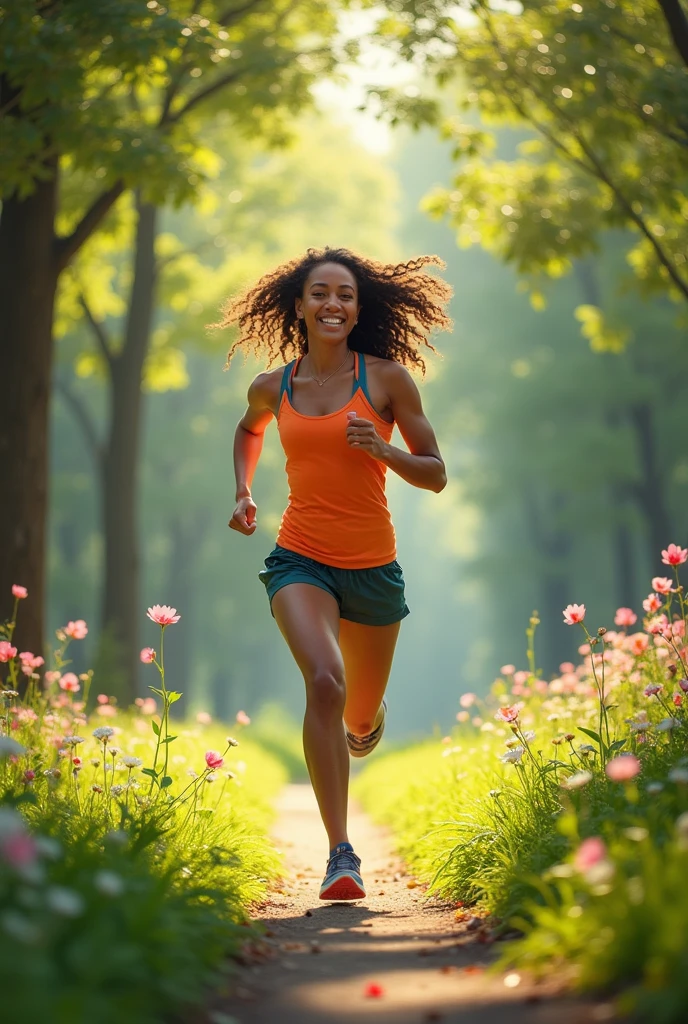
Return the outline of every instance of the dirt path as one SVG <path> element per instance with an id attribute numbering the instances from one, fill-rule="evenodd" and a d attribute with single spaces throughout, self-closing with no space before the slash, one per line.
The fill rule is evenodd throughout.
<path id="1" fill-rule="evenodd" d="M 429 905 L 392 853 L 388 836 L 354 806 L 351 816 L 350 836 L 362 860 L 362 872 L 370 896 L 355 905 L 319 904 L 318 889 L 324 872 L 326 843 L 310 786 L 293 785 L 284 790 L 274 835 L 285 856 L 286 881 L 259 915 L 269 930 L 269 957 L 262 962 L 244 965 L 230 997 L 217 999 L 207 1015 L 208 1024 L 415 1024 L 430 1021 L 466 1024 L 578 1024 L 610 1019 L 604 1008 L 556 997 L 551 988 L 538 987 L 513 974 L 509 977 L 490 975 L 484 969 L 494 957 L 490 948 L 478 942 L 468 923 L 458 923 L 453 908 Z"/>

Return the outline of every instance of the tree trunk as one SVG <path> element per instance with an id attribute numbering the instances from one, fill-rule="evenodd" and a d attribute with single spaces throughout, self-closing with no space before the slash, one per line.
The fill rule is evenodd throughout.
<path id="1" fill-rule="evenodd" d="M 23 199 L 15 195 L 4 201 L 0 218 L 0 315 L 2 326 L 2 365 L 5 384 L 0 405 L 0 462 L 6 490 L 0 505 L 0 620 L 9 619 L 12 608 L 11 586 L 15 583 L 28 587 L 29 599 L 21 605 L 16 638 L 19 648 L 42 653 L 44 636 L 46 518 L 48 491 L 48 437 L 52 358 L 52 316 L 58 276 L 54 232 L 57 197 L 57 173 L 55 161 L 47 169 L 50 177 L 38 183 L 31 194 Z"/>
<path id="2" fill-rule="evenodd" d="M 641 482 L 633 486 L 633 493 L 645 518 L 647 526 L 647 539 L 650 571 L 660 571 L 661 552 L 672 540 L 671 522 L 665 499 L 662 472 L 658 461 L 656 440 L 654 435 L 653 410 L 648 403 L 639 403 L 629 408 L 629 418 L 637 437 L 639 459 L 642 475 Z"/>
<path id="3" fill-rule="evenodd" d="M 105 543 L 105 572 L 100 665 L 111 691 L 124 703 L 130 703 L 137 694 L 139 634 L 142 611 L 139 592 L 138 509 L 138 469 L 141 438 L 142 398 L 141 385 L 144 362 L 148 350 L 154 305 L 156 276 L 155 247 L 157 208 L 137 196 L 136 206 L 138 215 L 134 259 L 134 273 L 123 347 L 110 361 L 111 389 L 111 413 L 103 476 L 103 512 Z"/>

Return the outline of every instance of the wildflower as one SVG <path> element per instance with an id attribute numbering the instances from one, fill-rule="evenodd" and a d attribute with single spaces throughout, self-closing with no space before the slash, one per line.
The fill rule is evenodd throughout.
<path id="1" fill-rule="evenodd" d="M 643 691 L 645 696 L 655 696 L 663 690 L 663 686 L 659 684 L 648 684 Z"/>
<path id="2" fill-rule="evenodd" d="M 69 621 L 63 629 L 64 634 L 72 639 L 84 639 L 88 632 L 87 623 L 82 619 L 74 621 Z"/>
<path id="3" fill-rule="evenodd" d="M 195 779 L 199 777 L 197 772 L 193 769 L 189 767 L 186 774 L 191 777 Z"/>
<path id="4" fill-rule="evenodd" d="M 7 663 L 17 655 L 17 648 L 12 646 L 8 641 L 0 641 L 0 662 Z"/>
<path id="5" fill-rule="evenodd" d="M 462 708 L 466 709 L 472 706 L 475 702 L 477 698 L 474 693 L 469 692 L 461 695 L 459 702 Z"/>
<path id="6" fill-rule="evenodd" d="M 206 752 L 205 759 L 207 767 L 211 769 L 218 769 L 222 766 L 224 758 L 217 752 L 211 750 Z"/>
<path id="7" fill-rule="evenodd" d="M 36 776 L 35 771 L 31 769 L 26 769 L 23 776 L 25 782 L 29 783 L 34 781 Z"/>
<path id="8" fill-rule="evenodd" d="M 534 730 L 528 730 L 523 733 L 523 737 L 526 742 L 531 743 L 535 740 L 536 734 Z"/>
<path id="9" fill-rule="evenodd" d="M 44 675 L 45 683 L 49 685 L 59 680 L 60 676 L 61 675 L 59 671 L 46 671 Z"/>
<path id="10" fill-rule="evenodd" d="M 236 715 L 236 722 L 243 726 L 248 726 L 251 720 L 244 710 L 239 710 Z"/>
<path id="11" fill-rule="evenodd" d="M 566 779 L 562 784 L 563 787 L 570 790 L 578 789 L 588 784 L 593 778 L 593 774 L 586 770 L 575 773 Z"/>
<path id="12" fill-rule="evenodd" d="M 238 746 L 238 741 L 234 738 L 230 736 L 226 736 L 226 741 L 229 746 L 234 747 Z"/>
<path id="13" fill-rule="evenodd" d="M 20 652 L 19 657 L 22 664 L 22 670 L 27 674 L 31 674 L 25 670 L 27 669 L 32 670 L 40 667 L 45 663 L 43 657 L 34 655 L 31 651 L 24 652 Z"/>
<path id="14" fill-rule="evenodd" d="M 668 595 L 672 590 L 672 585 L 673 581 L 669 578 L 663 577 L 654 577 L 652 580 L 652 587 L 655 592 L 662 595 Z"/>
<path id="15" fill-rule="evenodd" d="M 564 620 L 566 624 L 571 625 L 583 622 L 586 611 L 585 605 L 570 604 L 563 610 Z"/>
<path id="16" fill-rule="evenodd" d="M 124 880 L 114 872 L 106 870 L 101 870 L 96 873 L 94 877 L 94 886 L 101 894 L 113 897 L 121 895 L 125 888 Z"/>
<path id="17" fill-rule="evenodd" d="M 14 584 L 11 589 L 14 597 L 18 599 L 26 599 L 28 596 L 28 592 L 26 587 L 20 585 Z"/>
<path id="18" fill-rule="evenodd" d="M 112 796 L 120 796 L 124 792 L 126 787 L 121 784 L 113 784 L 110 788 L 110 792 Z"/>
<path id="19" fill-rule="evenodd" d="M 661 634 L 661 635 L 665 636 L 668 629 L 670 634 L 669 623 L 667 617 L 663 614 L 653 618 L 647 622 L 646 626 L 647 632 L 653 635 Z"/>
<path id="20" fill-rule="evenodd" d="M 131 769 L 141 767 L 143 763 L 142 759 L 134 756 L 128 755 L 123 755 L 120 760 L 121 760 L 121 766 Z"/>
<path id="21" fill-rule="evenodd" d="M 3 808 L 0 818 L 0 857 L 13 868 L 21 870 L 34 864 L 37 857 L 37 850 L 34 838 L 27 830 L 23 819 L 18 813 L 8 808 Z"/>
<path id="22" fill-rule="evenodd" d="M 7 700 L 13 699 L 19 696 L 18 691 L 9 689 L 8 690 L 0 691 L 0 695 Z"/>
<path id="23" fill-rule="evenodd" d="M 61 676 L 59 683 L 60 688 L 64 691 L 71 692 L 78 692 L 81 687 L 77 675 L 71 671 Z"/>
<path id="24" fill-rule="evenodd" d="M 638 775 L 641 769 L 641 764 L 638 758 L 634 754 L 626 753 L 618 756 L 609 761 L 606 766 L 605 771 L 609 779 L 616 782 L 620 782 L 629 781 Z"/>
<path id="25" fill-rule="evenodd" d="M 501 790 L 500 790 L 493 789 L 489 791 L 489 796 L 494 799 L 498 799 L 501 795 Z"/>
<path id="26" fill-rule="evenodd" d="M 217 777 L 216 773 L 210 772 L 212 773 L 208 773 L 205 777 L 205 781 L 209 783 L 216 781 Z"/>
<path id="27" fill-rule="evenodd" d="M 102 794 L 103 792 L 103 787 L 95 783 L 91 785 L 91 791 L 98 794 Z"/>
<path id="28" fill-rule="evenodd" d="M 65 737 L 63 741 L 65 745 L 75 747 L 79 744 L 84 742 L 84 738 L 74 735 Z"/>
<path id="29" fill-rule="evenodd" d="M 52 886 L 46 890 L 45 896 L 46 902 L 49 908 L 61 916 L 68 917 L 76 917 L 80 916 L 84 909 L 84 900 L 78 892 L 61 886 Z"/>
<path id="30" fill-rule="evenodd" d="M 638 719 L 630 719 L 626 720 L 630 727 L 632 733 L 642 733 L 652 728 L 652 723 L 647 719 Z"/>
<path id="31" fill-rule="evenodd" d="M 95 729 L 92 734 L 96 739 L 106 744 L 108 740 L 115 732 L 114 728 L 107 726 L 102 726 Z"/>
<path id="32" fill-rule="evenodd" d="M 616 610 L 614 621 L 617 626 L 624 627 L 629 627 L 634 625 L 637 620 L 637 616 L 632 609 L 625 607 L 621 607 Z"/>
<path id="33" fill-rule="evenodd" d="M 669 771 L 668 776 L 668 780 L 679 784 L 688 784 L 688 768 L 680 766 L 677 766 Z"/>
<path id="34" fill-rule="evenodd" d="M 574 858 L 574 864 L 577 870 L 584 872 L 606 858 L 607 854 L 607 849 L 603 840 L 599 837 L 591 837 L 584 840 L 579 847 Z"/>
<path id="35" fill-rule="evenodd" d="M 140 659 L 142 663 L 147 664 L 154 662 L 156 657 L 156 651 L 151 647 L 144 647 L 140 652 Z"/>
<path id="36" fill-rule="evenodd" d="M 177 614 L 176 609 L 166 605 L 155 605 L 147 609 L 147 616 L 153 621 L 162 626 L 166 626 L 178 622 L 181 616 Z"/>
<path id="37" fill-rule="evenodd" d="M 684 563 L 688 558 L 688 549 L 683 549 L 679 546 L 673 543 L 668 545 L 667 549 L 662 550 L 662 563 L 675 566 Z"/>
<path id="38" fill-rule="evenodd" d="M 511 664 L 505 664 L 500 669 L 500 675 L 513 675 L 516 670 L 515 666 Z"/>
<path id="39" fill-rule="evenodd" d="M 499 709 L 494 716 L 497 719 L 507 723 L 511 723 L 517 721 L 519 713 L 519 709 L 515 707 L 505 707 Z"/>
<path id="40" fill-rule="evenodd" d="M 671 730 L 679 727 L 682 725 L 681 720 L 674 717 L 669 717 L 660 721 L 656 726 L 656 730 L 660 732 L 670 731 Z"/>
<path id="41" fill-rule="evenodd" d="M 26 753 L 26 748 L 11 737 L 0 735 L 0 760 L 4 760 L 13 757 L 19 756 Z"/>
<path id="42" fill-rule="evenodd" d="M 651 795 L 656 795 L 663 791 L 664 787 L 662 783 L 655 781 L 647 784 L 646 788 L 646 792 Z"/>
<path id="43" fill-rule="evenodd" d="M 647 636 L 643 633 L 638 633 L 629 638 L 631 653 L 637 656 L 641 655 L 647 650 L 649 642 Z"/>
<path id="44" fill-rule="evenodd" d="M 684 678 L 681 679 L 677 681 L 679 686 L 684 692 L 688 692 L 688 679 Z"/>
<path id="45" fill-rule="evenodd" d="M 109 748 L 109 752 L 113 759 L 121 753 L 121 748 L 117 747 L 118 746 L 113 746 Z"/>
<path id="46" fill-rule="evenodd" d="M 463 710 L 456 713 L 456 720 L 462 723 L 468 721 L 470 716 L 468 711 Z"/>
<path id="47" fill-rule="evenodd" d="M 198 723 L 203 725 L 207 725 L 211 724 L 212 720 L 211 715 L 205 711 L 201 711 L 197 713 L 196 719 Z"/>
<path id="48" fill-rule="evenodd" d="M 521 761 L 526 749 L 522 746 L 518 746 L 507 751 L 499 757 L 500 761 L 505 764 L 519 764 Z"/>
<path id="49" fill-rule="evenodd" d="M 682 694 L 677 693 L 672 696 L 672 701 L 676 707 L 681 707 L 683 703 L 683 699 L 684 699 Z"/>
<path id="50" fill-rule="evenodd" d="M 135 702 L 140 709 L 141 713 L 145 715 L 150 715 L 155 713 L 157 709 L 156 700 L 152 697 L 147 697 L 145 698 L 137 698 Z"/>

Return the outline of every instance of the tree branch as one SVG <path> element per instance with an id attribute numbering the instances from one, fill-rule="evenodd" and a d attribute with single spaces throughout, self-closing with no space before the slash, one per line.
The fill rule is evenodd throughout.
<path id="1" fill-rule="evenodd" d="M 87 320 L 97 341 L 100 350 L 110 368 L 113 362 L 114 356 L 104 324 L 96 319 L 82 291 L 79 296 L 79 302 Z"/>
<path id="2" fill-rule="evenodd" d="M 104 455 L 103 448 L 92 418 L 81 398 L 72 390 L 64 378 L 57 376 L 55 382 L 56 389 L 63 399 L 81 428 L 86 442 L 94 462 L 97 471 L 100 472 Z"/>
<path id="3" fill-rule="evenodd" d="M 228 26 L 246 14 L 264 4 L 266 0 L 250 0 L 237 8 L 229 9 L 218 17 L 217 22 L 224 27 Z"/>
<path id="4" fill-rule="evenodd" d="M 246 69 L 241 70 L 236 70 L 225 75 L 215 81 L 192 95 L 184 104 L 180 109 L 173 114 L 169 114 L 167 120 L 167 124 L 174 124 L 182 118 L 192 109 L 204 100 L 238 79 L 244 74 Z"/>
<path id="5" fill-rule="evenodd" d="M 680 0 L 657 0 L 669 30 L 673 42 L 686 67 L 688 67 L 688 18 Z"/>
<path id="6" fill-rule="evenodd" d="M 63 271 L 81 247 L 96 229 L 125 189 L 124 182 L 120 179 L 113 184 L 109 189 L 99 195 L 85 212 L 77 225 L 70 235 L 55 238 L 55 256 L 58 272 Z"/>

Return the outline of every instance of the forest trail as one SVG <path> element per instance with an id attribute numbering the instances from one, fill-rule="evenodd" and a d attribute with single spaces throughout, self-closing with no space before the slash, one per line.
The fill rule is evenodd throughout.
<path id="1" fill-rule="evenodd" d="M 308 785 L 289 785 L 282 794 L 273 835 L 285 856 L 285 881 L 258 914 L 268 930 L 268 956 L 242 966 L 229 995 L 216 997 L 204 1016 L 204 1024 L 385 1024 L 419 1024 L 435 1020 L 448 1024 L 579 1024 L 610 1019 L 609 1008 L 558 996 L 551 985 L 537 985 L 517 976 L 492 975 L 485 970 L 495 957 L 490 947 L 477 941 L 469 923 L 458 923 L 454 907 L 429 903 L 392 851 L 389 836 L 354 805 L 350 815 L 350 837 L 362 860 L 362 870 L 369 896 L 355 905 L 319 903 L 318 892 L 325 865 L 326 842 L 312 790 Z M 370 984 L 382 989 L 378 996 L 366 992 Z"/>

